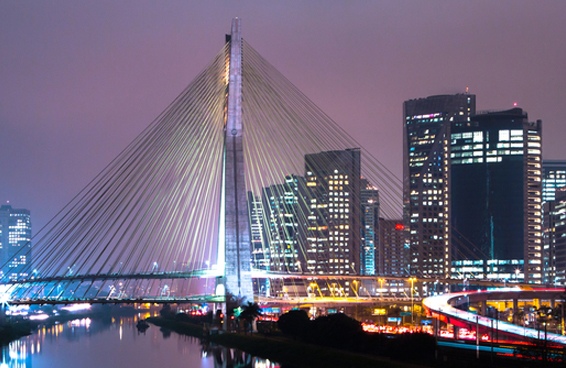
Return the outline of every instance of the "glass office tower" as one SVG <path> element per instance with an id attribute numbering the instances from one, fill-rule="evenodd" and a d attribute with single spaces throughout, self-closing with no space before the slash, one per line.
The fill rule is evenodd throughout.
<path id="1" fill-rule="evenodd" d="M 507 111 L 491 112 L 473 116 L 470 121 L 452 124 L 450 136 L 450 193 L 449 198 L 451 221 L 452 258 L 453 262 L 452 276 L 459 278 L 481 278 L 523 281 L 538 283 L 542 278 L 542 182 L 541 121 L 529 122 L 526 112 L 518 107 Z"/>

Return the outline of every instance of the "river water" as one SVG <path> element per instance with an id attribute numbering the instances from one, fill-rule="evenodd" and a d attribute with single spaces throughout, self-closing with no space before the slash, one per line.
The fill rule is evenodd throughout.
<path id="1" fill-rule="evenodd" d="M 144 332 L 138 331 L 134 317 L 117 317 L 104 320 L 84 318 L 51 326 L 41 327 L 31 335 L 11 343 L 3 347 L 0 362 L 0 368 L 99 368 L 103 367 L 146 368 L 152 367 L 163 368 L 235 368 L 239 367 L 262 368 L 276 368 L 280 365 L 234 350 L 216 346 L 203 346 L 199 339 L 178 334 L 152 325 Z"/>

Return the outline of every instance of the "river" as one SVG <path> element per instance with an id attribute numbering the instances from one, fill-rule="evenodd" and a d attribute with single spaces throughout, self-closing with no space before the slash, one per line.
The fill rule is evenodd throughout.
<path id="1" fill-rule="evenodd" d="M 216 346 L 203 346 L 198 338 L 181 335 L 152 325 L 144 332 L 138 331 L 134 317 L 115 317 L 117 318 L 97 319 L 84 318 L 50 326 L 43 326 L 31 335 L 17 340 L 2 348 L 0 368 L 98 368 L 102 367 L 147 368 L 151 367 L 164 368 L 232 368 L 242 367 L 265 368 L 275 368 L 280 366 L 265 359 L 256 358 L 235 350 Z"/>

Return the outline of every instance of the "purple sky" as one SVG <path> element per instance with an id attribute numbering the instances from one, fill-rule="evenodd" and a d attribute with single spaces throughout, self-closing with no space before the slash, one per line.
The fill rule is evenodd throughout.
<path id="1" fill-rule="evenodd" d="M 400 178 L 402 171 L 402 101 L 437 94 L 465 92 L 466 85 L 477 97 L 478 110 L 507 109 L 515 102 L 529 113 L 530 120 L 543 119 L 544 158 L 566 159 L 566 126 L 563 120 L 566 95 L 566 1 L 479 0 L 475 1 L 333 1 L 329 0 L 243 1 L 152 1 L 145 0 L 95 1 L 58 0 L 52 1 L 1 0 L 0 9 L 0 202 L 31 209 L 35 233 L 171 102 L 221 48 L 233 17 L 241 17 L 243 37 L 302 91 Z"/>

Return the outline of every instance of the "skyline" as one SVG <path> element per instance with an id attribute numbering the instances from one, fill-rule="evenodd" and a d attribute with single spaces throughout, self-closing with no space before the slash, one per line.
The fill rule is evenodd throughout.
<path id="1" fill-rule="evenodd" d="M 296 1 L 279 3 L 245 2 L 240 4 L 167 2 L 159 5 L 148 2 L 106 2 L 93 4 L 65 1 L 49 4 L 8 1 L 0 3 L 0 141 L 0 203 L 30 209 L 35 233 L 138 135 L 193 79 L 222 47 L 233 17 L 241 17 L 243 37 L 306 95 L 401 179 L 402 167 L 402 105 L 405 100 L 440 94 L 464 93 L 467 87 L 477 98 L 478 111 L 509 109 L 515 103 L 529 113 L 529 121 L 543 120 L 543 155 L 545 159 L 566 159 L 566 146 L 560 143 L 566 132 L 560 120 L 562 96 L 566 95 L 566 78 L 562 72 L 566 51 L 562 15 L 566 10 L 566 2 L 549 1 L 543 6 L 533 1 L 516 1 L 456 3 L 404 1 L 369 4 L 313 1 L 306 4 Z"/>

